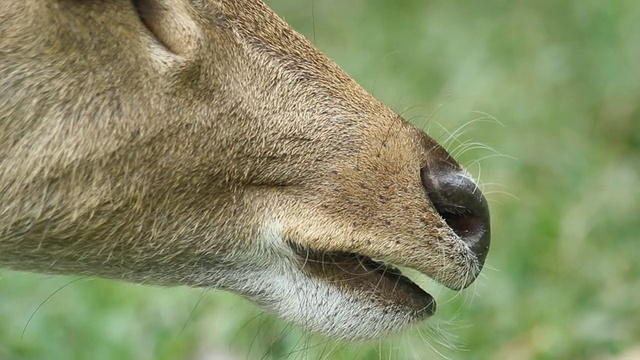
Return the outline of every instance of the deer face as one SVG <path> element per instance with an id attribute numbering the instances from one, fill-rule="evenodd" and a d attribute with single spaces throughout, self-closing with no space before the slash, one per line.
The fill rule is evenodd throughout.
<path id="1" fill-rule="evenodd" d="M 432 315 L 436 301 L 394 266 L 411 267 L 456 290 L 468 286 L 480 272 L 489 248 L 490 229 L 487 203 L 471 178 L 435 141 L 380 103 L 258 0 L 224 1 L 153 0 L 98 2 L 41 1 L 11 2 L 0 19 L 0 73 L 5 81 L 0 88 L 0 163 L 0 186 L 4 189 L 3 208 L 8 209 L 0 220 L 0 264 L 18 269 L 59 273 L 81 273 L 140 282 L 215 287 L 239 293 L 288 320 L 327 335 L 351 340 L 381 337 Z"/>

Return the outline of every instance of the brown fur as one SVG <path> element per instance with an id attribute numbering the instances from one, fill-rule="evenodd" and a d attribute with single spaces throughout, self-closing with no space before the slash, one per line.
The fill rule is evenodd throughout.
<path id="1" fill-rule="evenodd" d="M 11 0 L 0 4 L 0 213 L 0 265 L 19 270 L 66 274 L 83 274 L 155 284 L 229 287 L 225 281 L 234 270 L 261 266 L 261 260 L 247 258 L 266 245 L 258 242 L 266 223 L 281 224 L 284 242 L 317 253 L 356 253 L 417 269 L 454 288 L 465 286 L 477 275 L 479 264 L 430 203 L 421 181 L 421 169 L 461 170 L 438 144 L 368 94 L 338 67 L 257 0 L 191 1 L 186 0 L 140 1 L 138 13 L 131 1 Z"/>

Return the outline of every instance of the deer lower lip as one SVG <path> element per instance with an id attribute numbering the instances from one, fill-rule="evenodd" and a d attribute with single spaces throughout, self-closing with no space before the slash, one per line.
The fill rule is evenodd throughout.
<path id="1" fill-rule="evenodd" d="M 306 273 L 341 289 L 362 296 L 366 296 L 385 305 L 399 306 L 405 308 L 415 319 L 424 319 L 434 314 L 436 307 L 436 303 L 433 297 L 408 278 L 399 270 L 391 265 L 376 261 L 367 256 L 351 253 L 331 253 L 313 254 L 309 252 L 300 254 L 303 262 L 303 269 Z"/>

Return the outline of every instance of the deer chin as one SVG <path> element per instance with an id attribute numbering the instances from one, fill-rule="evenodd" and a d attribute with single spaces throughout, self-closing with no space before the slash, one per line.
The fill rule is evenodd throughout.
<path id="1" fill-rule="evenodd" d="M 266 310 L 289 322 L 296 324 L 307 330 L 327 337 L 349 341 L 366 341 L 378 339 L 404 330 L 413 325 L 424 321 L 434 314 L 436 307 L 435 299 L 393 265 L 362 254 L 335 251 L 331 252 L 314 250 L 283 241 L 280 224 L 271 224 L 262 235 L 261 252 L 248 256 L 240 278 L 233 279 L 231 288 L 222 286 L 247 298 Z"/>
<path id="2" fill-rule="evenodd" d="M 417 321 L 423 320 L 434 314 L 436 309 L 436 303 L 433 297 L 408 277 L 404 275 L 400 269 L 393 264 L 386 263 L 361 254 L 353 253 L 314 253 L 310 251 L 297 252 L 302 264 L 302 270 L 312 277 L 338 288 L 342 291 L 349 292 L 353 294 L 364 294 L 375 299 L 381 305 L 401 309 L 409 316 Z"/>
<path id="3" fill-rule="evenodd" d="M 287 321 L 301 326 L 306 330 L 328 337 L 348 341 L 367 341 L 379 339 L 401 331 L 414 324 L 420 323 L 434 314 L 436 307 L 435 299 L 393 266 L 375 261 L 369 257 L 350 253 L 296 253 L 296 257 L 287 259 L 260 271 L 252 272 L 245 280 L 242 294 L 262 307 Z"/>

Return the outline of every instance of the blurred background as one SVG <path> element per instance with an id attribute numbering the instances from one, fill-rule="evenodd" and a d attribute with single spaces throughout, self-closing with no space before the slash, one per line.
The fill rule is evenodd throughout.
<path id="1" fill-rule="evenodd" d="M 251 303 L 229 293 L 183 288 L 169 289 L 74 277 L 57 277 L 0 271 L 0 359 L 426 359 L 640 359 L 640 32 L 640 3 L 634 0 L 444 1 L 305 0 L 301 1 L 272 0 L 267 3 L 380 100 L 442 142 L 482 183 L 492 209 L 493 231 L 492 248 L 482 277 L 469 289 L 459 295 L 432 284 L 427 286 L 440 302 L 435 320 L 388 340 L 366 344 L 345 344 L 310 335 L 259 312 Z"/>

